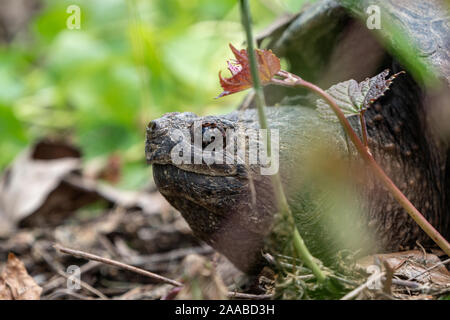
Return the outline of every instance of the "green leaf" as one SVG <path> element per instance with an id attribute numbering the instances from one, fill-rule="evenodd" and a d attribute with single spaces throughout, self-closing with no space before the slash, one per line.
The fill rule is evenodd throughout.
<path id="1" fill-rule="evenodd" d="M 14 111 L 11 107 L 0 104 L 0 148 L 1 152 L 0 157 L 0 172 L 6 165 L 10 163 L 17 154 L 27 145 L 28 141 L 28 136 L 26 131 L 23 125 L 17 118 Z"/>
<path id="2" fill-rule="evenodd" d="M 386 79 L 389 73 L 388 68 L 379 74 L 371 78 L 367 78 L 363 81 L 359 83 L 353 79 L 334 85 L 325 91 L 330 94 L 346 117 L 357 115 L 366 110 L 379 98 L 388 90 L 393 80 L 400 74 L 406 72 L 402 71 L 391 76 L 390 78 Z M 324 119 L 335 121 L 337 121 L 337 118 L 332 110 L 326 102 L 322 99 L 318 99 L 316 103 L 318 111 Z"/>

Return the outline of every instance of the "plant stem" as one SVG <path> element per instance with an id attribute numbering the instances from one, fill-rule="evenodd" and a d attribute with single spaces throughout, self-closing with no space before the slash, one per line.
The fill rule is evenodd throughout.
<path id="1" fill-rule="evenodd" d="M 281 212 L 287 219 L 293 230 L 293 244 L 297 254 L 305 264 L 305 265 L 309 267 L 319 282 L 323 282 L 328 279 L 315 261 L 305 244 L 297 228 L 296 228 L 294 219 L 285 195 L 279 174 L 272 175 L 272 181 L 278 205 Z M 258 112 L 259 121 L 261 129 L 266 129 L 268 128 L 266 115 L 264 110 L 265 102 L 263 91 L 259 78 L 257 62 L 254 49 L 254 43 L 251 26 L 251 17 L 248 0 L 240 0 L 241 13 L 242 17 L 242 23 L 245 29 L 248 47 L 247 50 L 252 78 L 252 83 L 255 94 L 255 101 Z M 271 139 L 269 130 L 267 130 L 267 153 L 270 158 L 271 151 Z"/>
<path id="2" fill-rule="evenodd" d="M 254 51 L 254 43 L 252 34 L 251 23 L 251 17 L 250 12 L 249 5 L 247 0 L 240 0 L 241 11 L 242 15 L 242 23 L 244 27 L 246 33 L 247 43 L 248 48 L 247 49 L 249 59 L 250 67 L 252 78 L 252 82 L 253 88 L 255 92 L 255 102 L 257 106 L 258 111 L 258 115 L 260 124 L 263 129 L 267 128 L 267 119 L 264 110 L 265 102 L 264 95 L 260 81 L 258 71 L 258 67 Z M 268 152 L 272 151 L 271 150 L 270 145 L 270 135 L 268 132 L 267 136 Z"/>
<path id="3" fill-rule="evenodd" d="M 272 78 L 272 82 L 278 84 L 289 87 L 298 86 L 309 89 L 324 98 L 330 106 L 338 118 L 341 124 L 355 146 L 357 150 L 364 160 L 395 198 L 428 236 L 448 255 L 450 255 L 450 245 L 447 241 L 424 217 L 414 206 L 386 174 L 368 151 L 352 128 L 346 117 L 329 94 L 317 86 L 299 77 L 283 71 L 278 74 L 284 77 L 288 76 L 289 82 Z"/>

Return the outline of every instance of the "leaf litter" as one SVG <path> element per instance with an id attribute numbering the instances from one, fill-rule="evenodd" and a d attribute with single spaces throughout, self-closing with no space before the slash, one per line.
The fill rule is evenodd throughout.
<path id="1" fill-rule="evenodd" d="M 297 298 L 314 298 L 314 276 L 291 257 L 277 258 L 277 263 L 268 265 L 259 276 L 251 281 L 232 266 L 230 262 L 194 237 L 190 229 L 179 213 L 175 211 L 155 189 L 150 186 L 140 191 L 122 191 L 84 174 L 79 151 L 69 143 L 45 140 L 38 143 L 22 154 L 0 178 L 0 186 L 5 193 L 0 198 L 0 221 L 6 221 L 8 226 L 0 237 L 0 299 L 144 299 L 217 298 L 268 299 L 272 297 Z M 449 276 L 442 253 L 407 252 L 387 255 L 383 258 L 394 270 L 391 281 L 391 291 L 389 296 L 380 289 L 363 288 L 354 299 L 433 299 L 449 296 Z M 57 253 L 52 246 L 56 243 L 88 252 L 147 270 L 185 283 L 185 287 L 181 289 L 129 271 L 122 270 L 96 262 Z M 345 283 L 346 293 L 364 284 L 369 275 L 361 264 L 349 269 L 354 274 L 342 273 L 340 283 Z M 82 287 L 76 290 L 68 288 L 69 266 L 80 267 Z M 23 170 L 35 177 L 50 169 L 49 177 L 43 177 L 40 190 L 28 177 L 15 170 Z M 380 261 L 380 256 L 376 254 L 369 259 Z M 386 276 L 381 278 L 382 284 L 388 280 Z M 91 208 L 85 204 L 99 206 Z M 33 205 L 21 202 L 30 201 Z"/>

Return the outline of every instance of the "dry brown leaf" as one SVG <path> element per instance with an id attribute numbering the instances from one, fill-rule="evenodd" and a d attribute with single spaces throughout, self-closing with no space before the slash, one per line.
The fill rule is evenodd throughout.
<path id="1" fill-rule="evenodd" d="M 361 266 L 367 268 L 368 265 L 373 264 L 374 258 L 378 258 L 382 261 L 386 261 L 394 271 L 394 275 L 403 279 L 413 279 L 417 282 L 423 284 L 435 284 L 446 287 L 450 285 L 450 273 L 444 265 L 438 265 L 441 261 L 436 255 L 429 253 L 424 254 L 424 252 L 417 250 L 409 250 L 411 251 L 398 252 L 386 254 L 379 254 L 361 259 L 358 262 Z M 435 267 L 431 270 L 425 271 L 432 267 Z"/>
<path id="2" fill-rule="evenodd" d="M 8 256 L 8 260 L 4 269 L 0 276 L 0 300 L 39 300 L 42 290 L 28 273 L 23 263 L 11 252 Z"/>
<path id="3" fill-rule="evenodd" d="M 128 208 L 139 208 L 144 211 L 144 213 L 149 215 L 158 214 L 167 210 L 170 208 L 170 204 L 165 199 L 159 192 L 150 193 L 146 191 L 137 191 L 121 190 L 109 185 L 101 183 L 85 177 L 72 174 L 65 178 L 65 182 L 66 182 L 75 187 L 88 193 L 93 193 L 105 200 L 119 207 Z"/>
<path id="4" fill-rule="evenodd" d="M 192 300 L 224 300 L 227 296 L 227 289 L 221 278 L 217 273 L 211 262 L 206 259 L 206 258 L 196 254 L 189 255 L 183 260 L 182 267 L 184 271 L 184 286 L 176 296 L 176 300 L 183 300 L 187 299 Z"/>
<path id="5" fill-rule="evenodd" d="M 390 266 L 394 269 L 394 274 L 397 276 L 401 276 L 407 278 L 415 278 L 416 281 L 420 283 L 436 284 L 446 286 L 450 286 L 450 274 L 444 265 L 440 265 L 426 272 L 426 270 L 439 264 L 441 261 L 436 255 L 427 253 L 425 257 L 422 251 L 413 250 L 402 253 L 394 253 L 383 255 L 383 259 L 388 262 Z"/>
<path id="6" fill-rule="evenodd" d="M 97 201 L 106 201 L 121 207 L 130 208 L 140 208 L 147 214 L 159 213 L 170 204 L 158 193 L 151 193 L 144 191 L 123 191 L 80 175 L 78 171 L 82 169 L 81 162 L 77 149 L 68 144 L 50 142 L 44 140 L 23 152 L 13 163 L 11 167 L 0 177 L 0 237 L 11 237 L 14 233 L 19 222 L 26 226 L 55 226 L 60 224 L 80 208 Z"/>
<path id="7" fill-rule="evenodd" d="M 62 180 L 67 174 L 80 168 L 82 163 L 79 158 L 68 156 L 52 159 L 53 154 L 57 148 L 52 149 L 50 143 L 41 142 L 19 155 L 12 165 L 0 179 L 0 236 L 6 237 L 11 235 L 14 231 L 18 223 L 34 213 L 46 203 L 50 194 L 60 185 Z"/>

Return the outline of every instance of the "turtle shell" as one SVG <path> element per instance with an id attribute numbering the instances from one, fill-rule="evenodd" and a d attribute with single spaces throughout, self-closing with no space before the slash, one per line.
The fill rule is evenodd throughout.
<path id="1" fill-rule="evenodd" d="M 264 32 L 264 36 L 257 38 L 261 46 L 272 49 L 278 56 L 286 59 L 290 71 L 325 88 L 335 83 L 353 78 L 359 81 L 378 72 L 387 55 L 396 60 L 420 83 L 427 81 L 432 84 L 435 79 L 443 78 L 450 85 L 450 5 L 444 0 L 417 1 L 413 0 L 340 0 L 323 0 L 308 6 L 290 19 L 283 18 L 283 24 L 276 23 L 276 27 L 268 27 L 273 32 Z M 287 95 L 298 95 L 290 90 L 271 90 L 269 86 L 268 104 L 274 104 Z M 367 21 L 373 13 L 378 9 L 381 29 L 370 29 Z"/>
<path id="2" fill-rule="evenodd" d="M 407 186 L 403 190 L 414 203 L 421 202 L 419 198 L 427 193 L 426 197 L 436 196 L 438 205 L 431 209 L 421 208 L 427 218 L 447 237 L 450 233 L 450 32 L 450 3 L 444 0 L 417 1 L 413 0 L 324 0 L 305 7 L 301 12 L 280 24 L 270 33 L 266 32 L 258 40 L 261 47 L 272 49 L 277 55 L 285 60 L 287 70 L 326 89 L 334 84 L 351 79 L 361 81 L 390 67 L 395 73 L 405 69 L 406 74 L 396 80 L 390 91 L 365 113 L 370 138 L 374 143 L 373 147 L 375 158 L 384 169 L 390 167 L 389 153 L 393 154 L 398 151 L 389 151 L 389 146 L 404 153 L 398 156 L 406 172 L 405 176 L 393 180 L 398 185 L 405 185 L 402 180 L 410 176 L 414 170 L 426 168 L 435 176 L 428 181 L 436 187 L 433 192 L 429 186 L 413 195 L 412 188 Z M 301 104 L 315 106 L 315 99 L 310 98 L 309 91 L 275 86 L 264 87 L 267 105 Z M 411 220 L 405 219 L 402 231 L 397 233 L 397 241 L 392 233 L 386 233 L 387 243 L 399 243 L 405 235 L 418 234 L 417 227 Z M 393 212 L 379 216 L 377 211 L 372 215 L 386 225 L 395 225 L 399 220 L 394 220 L 406 213 L 397 206 Z M 380 29 L 369 29 L 368 18 L 379 10 Z M 240 107 L 254 106 L 249 98 Z M 405 151 L 410 147 L 413 152 Z"/>

